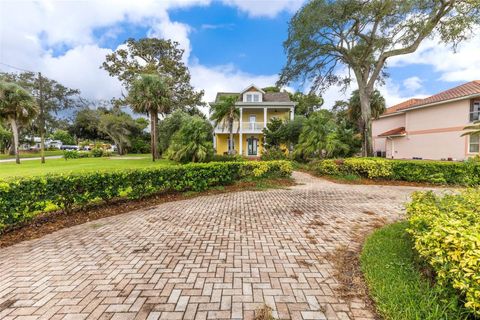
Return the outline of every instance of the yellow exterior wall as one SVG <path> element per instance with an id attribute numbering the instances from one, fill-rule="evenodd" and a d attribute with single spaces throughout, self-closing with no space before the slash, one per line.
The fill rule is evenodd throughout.
<path id="1" fill-rule="evenodd" d="M 216 143 L 216 154 L 221 155 L 228 152 L 228 142 L 229 134 L 217 134 L 215 135 Z M 234 145 L 236 150 L 238 149 L 239 145 L 239 136 L 238 134 L 234 134 Z"/>
<path id="2" fill-rule="evenodd" d="M 272 119 L 274 117 L 286 120 L 290 118 L 290 115 L 289 110 L 283 109 L 278 109 L 276 113 L 275 110 L 276 109 L 268 109 L 267 112 L 267 119 L 268 121 Z"/>
<path id="3" fill-rule="evenodd" d="M 216 155 L 222 155 L 228 152 L 228 146 L 227 142 L 228 140 L 229 134 L 215 134 L 216 144 Z M 253 136 L 258 139 L 258 152 L 257 156 L 260 156 L 263 151 L 263 134 L 243 134 L 242 140 L 243 144 L 243 156 L 247 156 L 248 152 L 247 145 L 247 139 Z M 235 148 L 238 155 L 240 151 L 239 148 L 239 134 L 234 134 Z"/>
<path id="4" fill-rule="evenodd" d="M 263 122 L 264 120 L 264 113 L 263 109 L 243 109 L 242 118 L 242 122 L 250 122 L 250 115 L 255 115 L 256 117 L 256 122 Z"/>

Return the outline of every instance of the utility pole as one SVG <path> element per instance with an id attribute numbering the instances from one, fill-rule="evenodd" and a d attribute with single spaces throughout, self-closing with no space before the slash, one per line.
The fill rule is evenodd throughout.
<path id="1" fill-rule="evenodd" d="M 38 73 L 39 89 L 39 109 L 40 135 L 41 163 L 45 163 L 45 123 L 44 112 L 43 91 L 43 81 L 42 77 L 41 72 Z"/>

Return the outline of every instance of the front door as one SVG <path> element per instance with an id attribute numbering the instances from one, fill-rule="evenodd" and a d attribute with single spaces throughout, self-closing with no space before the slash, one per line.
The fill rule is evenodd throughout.
<path id="1" fill-rule="evenodd" d="M 257 156 L 258 154 L 258 139 L 254 137 L 252 137 L 247 139 L 247 143 L 248 155 L 251 156 Z"/>

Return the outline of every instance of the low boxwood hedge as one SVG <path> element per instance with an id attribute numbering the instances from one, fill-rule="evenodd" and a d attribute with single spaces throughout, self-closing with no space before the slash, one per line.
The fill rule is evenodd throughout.
<path id="1" fill-rule="evenodd" d="M 345 175 L 354 174 L 363 178 L 374 179 L 380 179 L 427 183 L 438 184 L 450 184 L 471 186 L 480 185 L 480 162 L 476 161 L 455 162 L 437 161 L 411 160 L 392 160 L 380 158 L 348 158 L 346 159 L 330 159 L 317 161 L 310 163 L 309 168 L 320 175 Z"/>
<path id="2" fill-rule="evenodd" d="M 454 194 L 437 195 L 432 192 L 418 192 L 413 195 L 412 201 L 407 208 L 407 214 L 409 222 L 408 232 L 413 236 L 415 248 L 424 261 L 435 271 L 437 282 L 446 290 L 454 288 L 465 301 L 465 307 L 480 317 L 480 193 L 477 188 Z"/>
<path id="3" fill-rule="evenodd" d="M 120 197 L 126 197 L 136 199 L 164 191 L 201 191 L 213 186 L 230 184 L 241 179 L 250 178 L 283 177 L 291 176 L 292 166 L 288 161 L 246 162 L 233 162 L 180 165 L 165 167 L 104 172 L 91 172 L 75 174 L 60 174 L 19 178 L 0 181 L 0 231 L 6 227 L 29 219 L 39 213 L 52 208 L 59 208 L 67 212 L 75 208 L 80 208 L 90 203 L 101 201 L 107 202 Z"/>

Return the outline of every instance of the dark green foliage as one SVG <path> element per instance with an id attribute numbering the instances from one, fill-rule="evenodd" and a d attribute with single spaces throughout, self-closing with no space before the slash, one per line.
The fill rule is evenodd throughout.
<path id="1" fill-rule="evenodd" d="M 311 93 L 305 94 L 301 92 L 296 92 L 293 94 L 289 94 L 292 101 L 297 102 L 295 109 L 295 114 L 307 117 L 314 112 L 320 109 L 324 102 L 323 98 L 315 93 Z"/>
<path id="2" fill-rule="evenodd" d="M 171 145 L 167 151 L 167 157 L 172 160 L 183 163 L 192 162 L 207 162 L 212 156 L 214 152 L 213 147 L 213 138 L 212 133 L 213 129 L 209 121 L 206 120 L 197 116 L 191 116 L 188 122 L 184 122 L 180 128 L 172 137 Z"/>
<path id="3" fill-rule="evenodd" d="M 299 137 L 299 143 L 295 146 L 294 155 L 296 159 L 303 160 L 349 156 L 353 155 L 357 151 L 356 147 L 358 144 L 357 139 L 352 129 L 345 125 L 345 122 L 339 121 L 331 111 L 325 110 L 320 110 L 315 112 L 304 122 L 302 131 Z"/>
<path id="4" fill-rule="evenodd" d="M 240 161 L 246 161 L 242 156 L 238 155 L 231 155 L 225 154 L 227 155 L 222 155 L 214 154 L 212 157 L 212 162 L 221 162 Z"/>
<path id="5" fill-rule="evenodd" d="M 364 178 L 376 179 L 376 178 L 392 180 L 438 184 L 464 185 L 471 186 L 480 185 L 480 162 L 471 160 L 464 162 L 422 161 L 424 160 L 393 160 L 378 158 L 352 158 L 348 159 L 327 160 L 312 162 L 310 167 L 320 175 L 356 174 Z"/>
<path id="6" fill-rule="evenodd" d="M 75 144 L 75 140 L 74 139 L 67 131 L 63 130 L 56 130 L 51 136 L 52 139 L 55 140 L 60 140 L 63 144 L 68 145 L 73 145 Z"/>
<path id="7" fill-rule="evenodd" d="M 284 134 L 283 129 L 284 121 L 281 119 L 274 117 L 267 124 L 266 128 L 263 129 L 263 133 L 265 138 L 266 147 L 268 148 L 273 147 L 279 148 L 281 144 L 285 142 Z"/>
<path id="8" fill-rule="evenodd" d="M 200 191 L 212 186 L 227 185 L 244 178 L 289 177 L 291 173 L 291 163 L 283 161 L 261 162 L 239 162 L 233 162 L 198 164 L 191 164 L 166 167 L 131 170 L 123 170 L 103 172 L 87 172 L 76 174 L 39 176 L 0 181 L 0 231 L 7 226 L 25 221 L 48 208 L 57 207 L 67 212 L 75 208 L 80 208 L 94 201 L 107 201 L 123 196 L 133 199 L 145 197 L 159 192 L 170 191 Z"/>
<path id="9" fill-rule="evenodd" d="M 284 160 L 288 158 L 284 150 L 283 150 L 278 147 L 271 147 L 267 149 L 266 149 L 262 152 L 261 159 L 263 161 L 280 160 Z"/>
<path id="10" fill-rule="evenodd" d="M 65 160 L 72 159 L 76 159 L 80 157 L 79 154 L 80 153 L 76 150 L 66 150 L 63 152 L 63 156 Z"/>
<path id="11" fill-rule="evenodd" d="M 190 115 L 185 112 L 180 110 L 176 110 L 171 114 L 163 119 L 163 120 L 159 122 L 158 128 L 159 134 L 159 148 L 161 155 L 167 150 L 170 145 L 172 137 L 181 127 L 182 125 L 190 119 Z"/>

